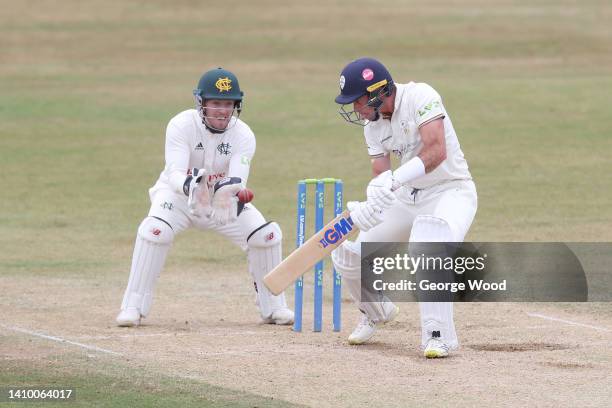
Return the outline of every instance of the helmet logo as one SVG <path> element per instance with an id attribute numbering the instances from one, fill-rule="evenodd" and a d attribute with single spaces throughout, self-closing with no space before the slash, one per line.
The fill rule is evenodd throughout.
<path id="1" fill-rule="evenodd" d="M 374 78 L 374 74 L 372 70 L 368 68 L 367 68 L 362 71 L 362 78 L 367 81 L 369 81 L 373 79 Z"/>
<path id="2" fill-rule="evenodd" d="M 232 81 L 227 77 L 223 78 L 220 78 L 216 81 L 215 86 L 219 91 L 220 92 L 229 92 L 232 88 L 231 83 Z"/>
<path id="3" fill-rule="evenodd" d="M 342 90 L 344 89 L 345 83 L 345 78 L 342 74 L 340 77 L 339 83 L 341 91 Z"/>

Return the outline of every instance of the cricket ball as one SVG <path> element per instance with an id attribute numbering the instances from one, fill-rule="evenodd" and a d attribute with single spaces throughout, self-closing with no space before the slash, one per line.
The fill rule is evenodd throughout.
<path id="1" fill-rule="evenodd" d="M 250 189 L 246 188 L 241 190 L 236 194 L 238 198 L 241 203 L 245 204 L 249 202 L 254 198 L 254 194 L 253 193 Z"/>

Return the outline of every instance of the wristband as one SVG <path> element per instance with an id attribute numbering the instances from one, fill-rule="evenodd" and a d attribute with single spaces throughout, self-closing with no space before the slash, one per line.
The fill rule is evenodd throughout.
<path id="1" fill-rule="evenodd" d="M 425 167 L 423 162 L 420 157 L 416 156 L 398 168 L 393 172 L 393 179 L 397 181 L 401 185 L 420 177 L 426 174 Z"/>

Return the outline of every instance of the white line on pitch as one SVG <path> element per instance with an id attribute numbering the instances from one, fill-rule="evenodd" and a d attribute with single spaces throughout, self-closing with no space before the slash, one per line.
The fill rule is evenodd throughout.
<path id="1" fill-rule="evenodd" d="M 80 347 L 86 349 L 99 352 L 120 356 L 122 354 L 113 351 L 81 343 L 75 342 L 58 337 L 35 332 L 17 327 L 0 324 L 0 326 L 6 329 L 22 333 L 41 338 L 61 343 L 65 343 Z"/>
<path id="2" fill-rule="evenodd" d="M 116 339 L 125 338 L 132 339 L 130 338 L 151 337 L 162 337 L 166 336 L 169 337 L 173 337 L 183 335 L 183 333 L 146 333 L 142 334 L 134 333 L 135 334 L 115 335 L 88 335 L 76 336 L 76 338 L 83 340 L 109 340 Z"/>
<path id="3" fill-rule="evenodd" d="M 233 331 L 213 332 L 202 330 L 197 331 L 187 331 L 164 333 L 138 333 L 111 335 L 87 335 L 77 336 L 76 338 L 87 340 L 104 340 L 128 338 L 129 339 L 143 337 L 174 337 L 190 335 L 213 336 L 227 337 L 233 335 L 245 336 L 250 335 L 255 335 L 259 336 L 268 334 L 273 335 L 277 334 L 272 332 L 242 331 Z"/>
<path id="4" fill-rule="evenodd" d="M 601 331 L 610 332 L 611 330 L 607 328 L 599 326 L 591 325 L 572 321 L 554 317 L 548 316 L 542 314 L 536 313 L 527 313 L 527 315 L 531 317 L 535 317 L 552 321 L 560 322 L 571 325 L 589 328 Z"/>

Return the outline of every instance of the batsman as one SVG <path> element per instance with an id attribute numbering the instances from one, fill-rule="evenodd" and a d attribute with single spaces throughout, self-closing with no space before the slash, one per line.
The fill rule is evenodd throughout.
<path id="1" fill-rule="evenodd" d="M 213 231 L 225 237 L 247 252 L 248 268 L 253 281 L 260 315 L 264 323 L 288 325 L 293 323 L 294 314 L 287 306 L 284 294 L 273 296 L 262 283 L 263 276 L 281 261 L 282 232 L 277 222 L 267 222 L 260 212 L 250 203 L 239 202 L 238 195 L 248 202 L 251 197 L 245 190 L 256 145 L 255 137 L 248 125 L 239 118 L 243 105 L 243 95 L 237 77 L 228 70 L 217 68 L 203 74 L 194 93 L 196 108 L 183 111 L 170 120 L 166 130 L 165 153 L 165 167 L 156 183 L 149 191 L 151 206 L 148 214 L 138 228 L 128 283 L 116 321 L 119 326 L 138 326 L 149 313 L 152 305 L 154 289 L 175 236 L 188 228 Z"/>
<path id="2" fill-rule="evenodd" d="M 366 189 L 367 201 L 347 203 L 351 218 L 360 231 L 355 241 L 346 241 L 332 253 L 332 260 L 337 270 L 342 273 L 344 284 L 354 299 L 361 300 L 360 242 L 462 242 L 470 227 L 477 209 L 477 192 L 450 118 L 438 93 L 430 86 L 424 83 L 410 82 L 406 84 L 395 83 L 383 64 L 373 58 L 360 58 L 349 63 L 342 71 L 340 77 L 340 93 L 334 101 L 341 105 L 340 113 L 347 122 L 363 126 L 373 177 Z M 422 349 L 426 358 L 446 357 L 449 351 L 459 346 L 454 324 L 452 302 L 420 302 L 420 310 Z M 382 299 L 378 302 L 358 302 L 358 306 L 363 314 L 358 325 L 349 337 L 350 344 L 364 344 L 374 335 L 377 325 L 390 321 L 397 315 L 398 309 L 389 299 Z M 393 153 L 401 163 L 397 169 L 391 171 L 391 157 Z"/>

